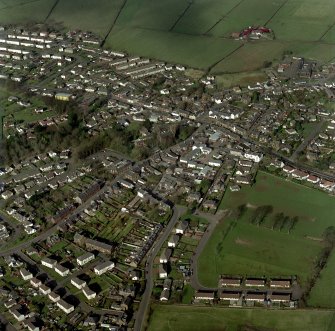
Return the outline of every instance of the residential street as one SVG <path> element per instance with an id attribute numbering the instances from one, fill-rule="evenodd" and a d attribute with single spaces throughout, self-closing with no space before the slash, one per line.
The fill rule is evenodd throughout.
<path id="1" fill-rule="evenodd" d="M 173 215 L 170 220 L 168 224 L 161 234 L 158 238 L 156 242 L 148 253 L 148 257 L 145 269 L 146 287 L 141 300 L 138 311 L 136 312 L 134 330 L 139 331 L 143 328 L 143 323 L 146 317 L 148 309 L 150 302 L 151 294 L 153 287 L 153 281 L 154 277 L 153 272 L 153 266 L 155 258 L 160 250 L 162 246 L 165 241 L 169 236 L 173 228 L 179 219 L 182 214 L 186 212 L 187 208 L 183 206 L 175 206 L 173 209 Z"/>

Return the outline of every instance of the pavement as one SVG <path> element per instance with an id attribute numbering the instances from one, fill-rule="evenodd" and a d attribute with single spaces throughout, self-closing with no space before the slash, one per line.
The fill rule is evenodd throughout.
<path id="1" fill-rule="evenodd" d="M 152 281 L 154 280 L 153 269 L 154 261 L 163 244 L 167 239 L 182 214 L 183 215 L 187 210 L 187 208 L 182 206 L 175 206 L 173 209 L 173 214 L 168 224 L 161 233 L 157 240 L 148 253 L 147 258 L 145 269 L 146 286 L 139 307 L 138 311 L 136 312 L 135 319 L 134 331 L 141 331 L 142 328 L 147 315 L 149 305 L 154 282 Z"/>
<path id="2" fill-rule="evenodd" d="M 198 259 L 203 250 L 212 234 L 216 227 L 219 223 L 219 219 L 203 215 L 202 216 L 206 217 L 206 218 L 210 223 L 206 230 L 197 247 L 191 259 L 191 269 L 192 273 L 190 279 L 190 283 L 193 288 L 197 291 L 199 290 L 210 291 L 215 291 L 218 289 L 216 288 L 210 288 L 206 287 L 201 284 L 200 283 L 198 279 L 198 269 L 197 267 Z"/>

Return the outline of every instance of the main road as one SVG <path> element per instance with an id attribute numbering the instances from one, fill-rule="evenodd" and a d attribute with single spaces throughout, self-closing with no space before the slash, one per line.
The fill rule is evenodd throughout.
<path id="1" fill-rule="evenodd" d="M 151 295 L 153 287 L 153 278 L 154 280 L 153 269 L 154 261 L 164 242 L 166 241 L 181 215 L 186 212 L 187 208 L 182 206 L 175 206 L 173 209 L 173 214 L 167 226 L 163 230 L 163 231 L 148 253 L 147 260 L 145 268 L 146 286 L 139 307 L 138 311 L 136 313 L 135 320 L 134 331 L 141 331 L 148 309 L 150 303 Z"/>

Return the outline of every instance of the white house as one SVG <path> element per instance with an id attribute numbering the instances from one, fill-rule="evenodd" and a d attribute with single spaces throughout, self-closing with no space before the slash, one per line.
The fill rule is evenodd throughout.
<path id="1" fill-rule="evenodd" d="M 71 284 L 77 288 L 80 289 L 82 289 L 87 285 L 85 281 L 82 280 L 77 277 L 73 277 L 71 280 Z"/>
<path id="2" fill-rule="evenodd" d="M 31 273 L 24 268 L 23 267 L 20 271 L 21 277 L 22 275 L 23 280 L 26 280 L 24 281 L 32 279 L 33 277 L 32 273 Z"/>
<path id="3" fill-rule="evenodd" d="M 54 269 L 57 273 L 63 277 L 67 276 L 69 273 L 70 272 L 69 269 L 59 264 L 56 264 L 54 268 Z"/>
<path id="4" fill-rule="evenodd" d="M 95 257 L 93 253 L 88 252 L 82 255 L 77 258 L 77 264 L 81 266 L 82 266 L 91 261 L 94 260 Z"/>
<path id="5" fill-rule="evenodd" d="M 85 295 L 88 300 L 94 299 L 96 296 L 96 292 L 92 291 L 88 286 L 85 286 L 82 290 L 84 295 Z"/>
<path id="6" fill-rule="evenodd" d="M 57 301 L 57 305 L 61 310 L 67 314 L 72 313 L 70 312 L 74 311 L 74 306 L 66 302 L 62 299 L 61 299 Z"/>
<path id="7" fill-rule="evenodd" d="M 110 261 L 107 261 L 100 264 L 95 267 L 94 266 L 94 271 L 97 275 L 101 275 L 106 272 L 113 269 L 115 265 L 114 262 Z"/>
<path id="8" fill-rule="evenodd" d="M 43 258 L 41 261 L 42 265 L 47 267 L 53 269 L 57 263 L 57 261 L 49 258 Z"/>

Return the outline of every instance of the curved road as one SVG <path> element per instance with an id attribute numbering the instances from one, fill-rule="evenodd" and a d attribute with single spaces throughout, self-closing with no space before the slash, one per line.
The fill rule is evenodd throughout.
<path id="1" fill-rule="evenodd" d="M 163 244 L 169 236 L 173 228 L 179 219 L 181 215 L 186 212 L 187 208 L 182 206 L 175 206 L 173 209 L 173 215 L 170 220 L 168 224 L 152 247 L 148 254 L 147 260 L 145 268 L 146 286 L 139 307 L 138 311 L 136 313 L 135 320 L 134 331 L 141 331 L 148 309 L 150 303 L 151 295 L 153 287 L 153 281 L 154 277 L 153 272 L 153 266 L 155 258 L 160 250 Z"/>

